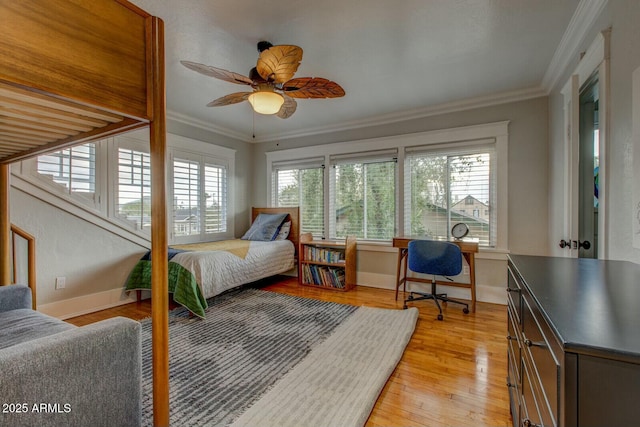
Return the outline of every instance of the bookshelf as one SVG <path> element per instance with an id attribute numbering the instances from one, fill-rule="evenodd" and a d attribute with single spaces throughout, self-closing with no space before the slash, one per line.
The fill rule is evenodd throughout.
<path id="1" fill-rule="evenodd" d="M 298 281 L 301 285 L 340 291 L 347 291 L 356 286 L 356 237 L 350 236 L 344 241 L 334 241 L 314 240 L 309 232 L 300 236 Z"/>

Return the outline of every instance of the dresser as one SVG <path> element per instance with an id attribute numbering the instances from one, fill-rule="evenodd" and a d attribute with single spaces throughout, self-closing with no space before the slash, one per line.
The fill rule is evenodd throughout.
<path id="1" fill-rule="evenodd" d="M 631 262 L 511 255 L 508 260 L 508 374 L 507 383 L 510 395 L 510 406 L 514 426 L 583 426 L 630 426 L 640 424 L 640 266 Z"/>

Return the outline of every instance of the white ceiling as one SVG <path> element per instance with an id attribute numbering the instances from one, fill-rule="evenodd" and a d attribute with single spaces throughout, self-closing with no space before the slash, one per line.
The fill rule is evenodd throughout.
<path id="1" fill-rule="evenodd" d="M 169 117 L 201 126 L 248 141 L 262 141 L 378 123 L 472 98 L 507 93 L 540 90 L 543 80 L 579 2 L 573 0 L 245 0 L 131 0 L 146 11 L 163 19 L 165 23 L 167 102 Z M 249 88 L 201 75 L 182 66 L 180 60 L 198 62 L 247 75 L 259 56 L 256 45 L 261 39 L 277 44 L 293 44 L 304 48 L 304 57 L 295 77 L 323 77 L 339 83 L 346 91 L 345 98 L 298 100 L 298 110 L 287 120 L 254 114 L 248 102 L 222 107 L 206 107 L 207 102 L 229 93 L 245 91 Z"/>

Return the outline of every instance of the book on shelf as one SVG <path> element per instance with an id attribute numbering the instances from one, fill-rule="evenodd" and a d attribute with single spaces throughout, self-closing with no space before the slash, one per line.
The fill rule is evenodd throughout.
<path id="1" fill-rule="evenodd" d="M 312 261 L 328 263 L 344 263 L 344 251 L 336 249 L 326 248 L 308 245 L 304 247 L 304 259 Z"/>
<path id="2" fill-rule="evenodd" d="M 344 269 L 308 264 L 304 264 L 302 270 L 304 283 L 337 288 L 345 288 L 345 274 Z"/>

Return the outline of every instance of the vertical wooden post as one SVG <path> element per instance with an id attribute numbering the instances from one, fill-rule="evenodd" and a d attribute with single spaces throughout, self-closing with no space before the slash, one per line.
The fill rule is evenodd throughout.
<path id="1" fill-rule="evenodd" d="M 168 323 L 168 254 L 166 184 L 166 110 L 165 87 L 164 26 L 162 19 L 151 17 L 147 21 L 147 31 L 149 55 L 149 66 L 151 74 L 148 73 L 148 83 L 150 87 L 150 97 L 152 102 L 150 106 L 152 121 L 150 125 L 151 192 L 151 257 L 152 269 L 151 273 L 152 291 L 152 352 L 153 374 L 153 404 L 154 426 L 159 427 L 169 426 L 169 346 Z"/>
<path id="2" fill-rule="evenodd" d="M 10 190 L 9 173 L 10 165 L 3 163 L 0 166 L 0 259 L 0 285 L 7 285 L 11 283 L 11 244 L 9 206 L 9 194 Z"/>

